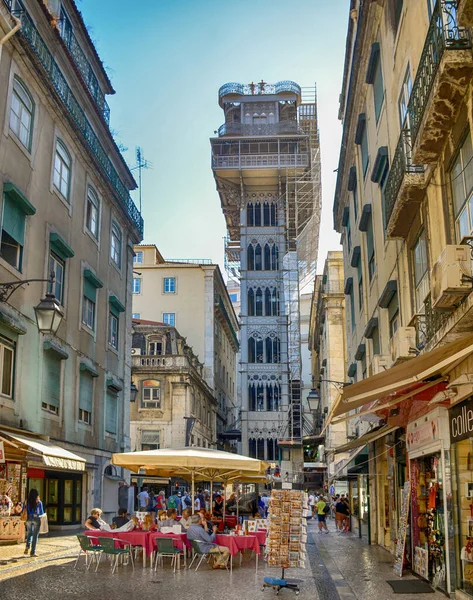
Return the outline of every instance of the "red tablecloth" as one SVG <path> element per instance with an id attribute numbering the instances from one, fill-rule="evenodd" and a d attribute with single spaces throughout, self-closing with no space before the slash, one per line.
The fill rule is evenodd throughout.
<path id="1" fill-rule="evenodd" d="M 216 543 L 219 545 L 228 547 L 232 556 L 234 556 L 245 549 L 250 549 L 254 551 L 260 556 L 260 546 L 258 539 L 255 535 L 241 536 L 234 536 L 217 534 L 216 539 Z"/>
<path id="2" fill-rule="evenodd" d="M 258 540 L 259 545 L 266 545 L 266 540 L 267 534 L 266 530 L 260 530 L 258 531 L 249 533 L 250 536 L 255 536 Z"/>
<path id="3" fill-rule="evenodd" d="M 187 533 L 177 534 L 165 534 L 157 532 L 158 533 L 151 533 L 149 536 L 150 554 L 157 549 L 156 538 L 163 538 L 168 539 L 170 538 L 174 540 L 174 546 L 180 550 L 183 550 L 185 545 L 189 548 L 191 548 L 191 544 L 187 539 Z"/>
<path id="4" fill-rule="evenodd" d="M 139 546 L 143 547 L 147 555 L 150 556 L 153 550 L 150 547 L 149 540 L 150 532 L 139 531 L 121 532 L 108 532 L 97 530 L 87 530 L 85 534 L 95 539 L 102 537 L 116 538 L 129 543 L 134 546 Z"/>

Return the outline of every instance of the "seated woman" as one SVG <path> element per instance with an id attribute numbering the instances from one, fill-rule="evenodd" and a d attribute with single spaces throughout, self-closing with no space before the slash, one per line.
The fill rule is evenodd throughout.
<path id="1" fill-rule="evenodd" d="M 185 508 L 183 512 L 182 513 L 182 517 L 180 521 L 180 523 L 184 530 L 188 529 L 191 523 L 192 509 L 190 508 Z"/>
<path id="2" fill-rule="evenodd" d="M 203 528 L 207 531 L 209 535 L 212 533 L 214 524 L 211 520 L 211 515 L 204 510 L 206 509 L 201 509 L 198 513 L 201 517 L 201 524 Z"/>
<path id="3" fill-rule="evenodd" d="M 151 513 L 148 513 L 145 517 L 142 526 L 142 530 L 145 531 L 155 531 L 157 528 L 155 523 L 154 518 Z"/>
<path id="4" fill-rule="evenodd" d="M 102 512 L 102 510 L 98 508 L 93 508 L 90 513 L 90 515 L 87 519 L 85 523 L 85 525 L 86 529 L 91 530 L 96 530 L 101 528 L 100 519 Z"/>

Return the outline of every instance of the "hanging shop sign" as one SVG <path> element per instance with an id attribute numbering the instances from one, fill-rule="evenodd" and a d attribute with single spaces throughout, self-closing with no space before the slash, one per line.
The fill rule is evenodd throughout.
<path id="1" fill-rule="evenodd" d="M 407 451 L 411 453 L 433 444 L 438 443 L 440 440 L 449 439 L 446 431 L 447 423 L 446 417 L 447 411 L 442 408 L 438 408 L 419 419 L 408 424 L 406 435 L 406 443 Z"/>
<path id="2" fill-rule="evenodd" d="M 449 421 L 450 437 L 451 443 L 454 443 L 473 437 L 473 398 L 469 398 L 464 401 L 452 407 L 449 411 Z"/>

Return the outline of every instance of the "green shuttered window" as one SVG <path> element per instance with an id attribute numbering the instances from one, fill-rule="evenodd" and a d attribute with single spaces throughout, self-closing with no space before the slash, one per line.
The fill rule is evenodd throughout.
<path id="1" fill-rule="evenodd" d="M 106 432 L 112 434 L 116 434 L 117 432 L 118 401 L 118 397 L 117 394 L 107 390 L 106 397 Z"/>
<path id="2" fill-rule="evenodd" d="M 92 374 L 88 371 L 80 371 L 80 378 L 79 401 L 79 408 L 86 411 L 90 413 L 92 412 L 93 392 L 93 378 Z"/>
<path id="3" fill-rule="evenodd" d="M 19 244 L 22 246 L 24 245 L 25 226 L 25 214 L 21 207 L 16 203 L 6 194 L 4 198 L 3 219 L 2 229 Z"/>
<path id="4" fill-rule="evenodd" d="M 48 350 L 43 353 L 43 378 L 42 401 L 42 408 L 56 414 L 59 414 L 59 408 L 61 389 L 61 357 L 54 351 Z"/>

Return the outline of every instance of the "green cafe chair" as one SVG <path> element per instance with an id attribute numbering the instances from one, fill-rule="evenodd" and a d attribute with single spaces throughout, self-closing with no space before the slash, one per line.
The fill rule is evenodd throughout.
<path id="1" fill-rule="evenodd" d="M 81 555 L 84 554 L 86 563 L 87 570 L 89 570 L 91 565 L 95 559 L 96 556 L 99 561 L 99 555 L 102 551 L 102 547 L 100 545 L 96 545 L 92 544 L 92 539 L 84 534 L 77 534 L 77 538 L 79 542 L 80 546 L 80 550 L 73 568 L 76 568 Z M 89 556 L 91 556 L 91 560 L 89 563 Z"/>
<path id="2" fill-rule="evenodd" d="M 180 571 L 180 558 L 182 551 L 174 546 L 174 541 L 172 538 L 168 539 L 162 538 L 155 538 L 157 549 L 155 565 L 155 570 L 156 572 L 159 561 L 163 567 L 164 560 L 163 562 L 163 557 L 171 557 L 171 566 L 174 566 L 174 574 L 176 571 L 176 563 Z"/>
<path id="3" fill-rule="evenodd" d="M 102 555 L 107 555 L 111 557 L 112 561 L 111 566 L 113 575 L 117 567 L 118 563 L 120 557 L 128 556 L 131 562 L 134 572 L 134 565 L 132 547 L 129 542 L 115 538 L 103 537 L 98 537 L 99 543 L 102 549 L 95 571 L 97 572 Z M 115 542 L 117 542 L 126 547 L 115 547 Z"/>

